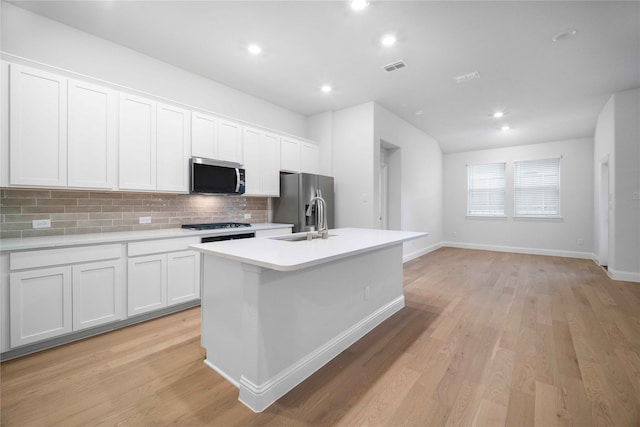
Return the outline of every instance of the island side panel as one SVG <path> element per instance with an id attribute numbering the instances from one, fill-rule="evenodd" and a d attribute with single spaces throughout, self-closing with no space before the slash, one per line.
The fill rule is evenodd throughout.
<path id="1" fill-rule="evenodd" d="M 206 364 L 211 367 L 233 384 L 238 387 L 241 375 L 242 330 L 243 302 L 242 265 L 238 262 L 208 255 L 203 256 L 204 266 L 203 283 L 201 305 L 201 345 L 206 351 Z"/>
<path id="2" fill-rule="evenodd" d="M 264 409 L 398 310 L 404 306 L 402 282 L 402 244 L 396 245 L 292 272 L 284 272 L 244 265 L 243 359 L 240 386 L 240 400 L 257 413 Z"/>

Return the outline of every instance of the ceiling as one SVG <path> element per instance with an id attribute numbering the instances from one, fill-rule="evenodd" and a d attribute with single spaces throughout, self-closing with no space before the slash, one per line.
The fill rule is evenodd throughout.
<path id="1" fill-rule="evenodd" d="M 593 136 L 597 116 L 612 92 L 640 87 L 640 1 L 585 1 L 509 1 L 373 1 L 365 11 L 353 12 L 346 1 L 54 1 L 13 1 L 18 6 L 198 74 L 307 116 L 374 101 L 435 138 L 445 153 Z M 380 44 L 380 36 L 393 32 L 398 38 L 396 45 L 387 48 Z M 553 43 L 554 34 L 576 28 L 576 37 Z M 407 67 L 391 72 L 383 71 L 382 66 L 399 60 L 406 62 Z M 453 77 L 478 71 L 480 78 L 457 84 Z M 259 43 L 264 51 L 258 56 L 249 55 L 245 47 L 250 43 Z M 496 110 L 506 110 L 506 116 L 498 120 L 489 116 Z M 331 84 L 333 91 L 327 94 L 320 91 L 322 84 Z M 498 130 L 505 123 L 511 131 Z"/>

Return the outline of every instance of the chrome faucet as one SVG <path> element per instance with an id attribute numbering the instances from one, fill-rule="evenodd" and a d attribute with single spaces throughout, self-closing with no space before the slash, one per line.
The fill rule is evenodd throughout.
<path id="1" fill-rule="evenodd" d="M 312 197 L 309 203 L 308 207 L 306 211 L 306 216 L 310 217 L 312 213 L 312 208 L 315 202 L 317 207 L 316 224 L 317 229 L 317 233 L 315 237 L 322 237 L 322 239 L 328 239 L 328 225 L 327 216 L 326 201 L 322 197 L 321 190 L 317 189 L 316 192 L 316 196 Z M 312 239 L 313 235 L 309 234 Z"/>

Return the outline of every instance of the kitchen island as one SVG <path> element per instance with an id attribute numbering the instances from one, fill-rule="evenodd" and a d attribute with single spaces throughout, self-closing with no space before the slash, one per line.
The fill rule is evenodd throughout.
<path id="1" fill-rule="evenodd" d="M 239 400 L 256 412 L 262 411 L 386 319 L 404 307 L 402 280 L 402 242 L 424 237 L 428 233 L 348 228 L 329 230 L 329 238 L 295 241 L 296 235 L 227 241 L 192 245 L 193 249 L 203 252 L 202 345 L 206 351 L 205 363 L 239 388 Z"/>

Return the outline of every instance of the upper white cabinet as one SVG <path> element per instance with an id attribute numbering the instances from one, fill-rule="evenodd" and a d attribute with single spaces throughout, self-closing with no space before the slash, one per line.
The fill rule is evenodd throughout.
<path id="1" fill-rule="evenodd" d="M 286 137 L 282 137 L 281 140 L 281 170 L 291 172 L 300 172 L 300 146 L 301 142 L 297 140 Z"/>
<path id="2" fill-rule="evenodd" d="M 156 103 L 148 99 L 126 94 L 120 94 L 119 126 L 119 188 L 133 190 L 156 190 Z"/>
<path id="3" fill-rule="evenodd" d="M 319 174 L 319 147 L 315 144 L 310 143 L 306 142 L 301 142 L 300 159 L 300 171 L 306 173 L 315 174 Z"/>
<path id="4" fill-rule="evenodd" d="M 68 80 L 68 187 L 115 189 L 116 119 L 117 94 L 112 90 L 99 86 L 75 80 Z"/>
<path id="5" fill-rule="evenodd" d="M 225 120 L 218 120 L 218 151 L 216 159 L 226 161 L 241 163 L 243 162 L 243 152 L 241 131 L 241 127 L 239 124 Z"/>
<path id="6" fill-rule="evenodd" d="M 283 137 L 281 141 L 281 170 L 289 172 L 299 172 L 315 174 L 319 174 L 319 148 L 316 144 Z"/>
<path id="7" fill-rule="evenodd" d="M 188 161 L 190 149 L 190 111 L 163 104 L 144 98 L 126 94 L 120 94 L 119 131 L 119 188 L 129 190 L 155 190 L 175 192 L 188 192 Z"/>
<path id="8" fill-rule="evenodd" d="M 191 130 L 190 117 L 190 111 L 163 104 L 158 104 L 157 111 L 157 190 L 173 192 L 184 192 L 188 191 L 189 176 L 188 161 L 190 149 Z"/>
<path id="9" fill-rule="evenodd" d="M 213 159 L 217 159 L 218 151 L 218 120 L 214 117 L 203 113 L 193 112 L 192 115 L 192 138 L 191 155 L 194 157 L 199 157 Z"/>
<path id="10" fill-rule="evenodd" d="M 54 186 L 61 187 L 67 185 L 67 80 L 60 76 L 11 63 L 10 70 L 10 184 L 15 185 L 42 186 Z"/>
<path id="11" fill-rule="evenodd" d="M 280 144 L 280 136 L 252 128 L 244 127 L 243 132 L 244 158 L 246 189 L 246 195 L 279 196 Z"/>

